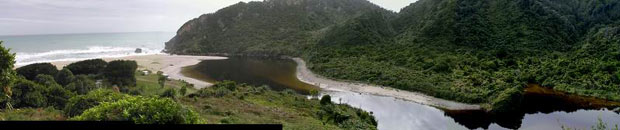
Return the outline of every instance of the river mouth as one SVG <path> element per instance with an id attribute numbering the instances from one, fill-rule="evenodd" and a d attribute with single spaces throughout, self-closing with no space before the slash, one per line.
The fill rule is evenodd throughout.
<path id="1" fill-rule="evenodd" d="M 330 94 L 334 102 L 347 104 L 372 112 L 378 121 L 378 127 L 383 130 L 402 129 L 561 129 L 562 126 L 583 129 L 596 125 L 599 118 L 608 124 L 613 125 L 620 123 L 620 114 L 611 110 L 615 108 L 608 106 L 617 103 L 593 98 L 581 97 L 554 91 L 550 89 L 530 84 L 525 93 L 518 111 L 503 113 L 488 113 L 482 110 L 456 111 L 444 110 L 394 98 L 346 91 L 323 91 L 322 94 Z M 301 82 L 296 76 L 296 70 L 297 64 L 292 60 L 276 58 L 252 57 L 231 57 L 226 60 L 203 61 L 197 65 L 185 68 L 183 74 L 190 77 L 197 78 L 210 82 L 228 80 L 260 86 L 267 85 L 276 90 L 292 89 L 303 94 L 308 94 L 308 90 L 318 89 L 318 87 Z"/>

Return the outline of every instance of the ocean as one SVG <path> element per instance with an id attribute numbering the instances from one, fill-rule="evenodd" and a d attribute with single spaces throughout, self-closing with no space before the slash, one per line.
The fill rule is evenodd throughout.
<path id="1" fill-rule="evenodd" d="M 16 66 L 25 65 L 35 63 L 39 63 L 59 61 L 76 61 L 90 59 L 101 58 L 120 57 L 136 55 L 145 55 L 162 53 L 165 46 L 164 43 L 171 39 L 176 34 L 172 32 L 138 32 L 134 33 L 102 33 L 80 34 L 61 34 L 39 35 L 5 36 L 0 36 L 0 40 L 3 41 L 3 46 L 11 49 L 11 53 L 16 53 Z M 142 53 L 134 53 L 137 48 L 142 49 Z"/>

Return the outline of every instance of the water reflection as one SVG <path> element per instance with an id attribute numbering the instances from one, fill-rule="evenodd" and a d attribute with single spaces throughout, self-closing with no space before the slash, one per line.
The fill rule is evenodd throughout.
<path id="1" fill-rule="evenodd" d="M 184 71 L 190 76 L 200 78 L 209 82 L 213 82 L 225 80 L 230 80 L 258 86 L 261 85 L 267 85 L 276 90 L 291 89 L 303 94 L 307 94 L 312 89 L 318 89 L 318 87 L 298 81 L 295 75 L 296 63 L 290 60 L 285 60 L 277 58 L 241 57 L 231 57 L 226 60 L 212 60 L 204 61 L 192 67 L 194 71 Z"/>
<path id="2" fill-rule="evenodd" d="M 496 123 L 501 127 L 513 129 L 530 129 L 534 128 L 539 129 L 544 129 L 551 128 L 560 129 L 562 125 L 573 128 L 588 128 L 595 124 L 599 116 L 603 121 L 610 122 L 607 124 L 616 124 L 620 123 L 620 114 L 608 110 L 616 107 L 608 107 L 609 105 L 618 104 L 618 102 L 614 102 L 602 100 L 590 97 L 583 97 L 564 93 L 541 87 L 537 85 L 530 84 L 522 98 L 521 104 L 513 106 L 518 108 L 517 110 L 503 113 L 489 113 L 482 111 L 453 111 L 445 110 L 446 115 L 451 117 L 459 123 L 471 129 L 478 128 L 488 128 L 492 123 Z M 527 118 L 525 117 L 539 117 L 537 118 Z"/>
<path id="3" fill-rule="evenodd" d="M 327 94 L 332 96 L 332 100 L 336 103 L 345 103 L 350 105 L 373 113 L 373 114 L 378 121 L 378 128 L 381 130 L 451 130 L 468 129 L 458 124 L 452 119 L 445 116 L 441 110 L 428 106 L 402 100 L 391 97 L 387 97 L 349 92 L 341 91 L 327 91 L 322 93 L 323 95 Z"/>

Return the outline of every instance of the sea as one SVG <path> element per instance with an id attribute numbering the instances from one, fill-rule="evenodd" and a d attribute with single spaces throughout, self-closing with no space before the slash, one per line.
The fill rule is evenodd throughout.
<path id="1" fill-rule="evenodd" d="M 76 61 L 89 59 L 121 57 L 139 55 L 144 55 L 157 54 L 161 53 L 165 46 L 164 44 L 174 36 L 175 32 L 132 32 L 130 33 L 99 33 L 77 34 L 57 34 L 35 35 L 22 35 L 0 36 L 0 41 L 3 41 L 2 45 L 7 48 L 11 48 L 10 52 L 16 54 L 16 66 L 29 65 L 27 64 L 61 61 Z M 142 49 L 142 53 L 135 53 L 138 48 Z"/>

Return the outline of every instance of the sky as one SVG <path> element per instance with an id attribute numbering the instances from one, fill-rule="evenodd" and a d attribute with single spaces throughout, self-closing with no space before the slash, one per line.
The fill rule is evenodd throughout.
<path id="1" fill-rule="evenodd" d="M 154 31 L 165 32 L 174 32 L 187 21 L 197 17 L 203 14 L 214 12 L 222 8 L 242 1 L 247 2 L 252 0 L 0 0 L 0 35 L 54 34 L 77 33 L 125 32 L 150 32 Z M 417 0 L 368 0 L 389 10 L 397 11 Z"/>

